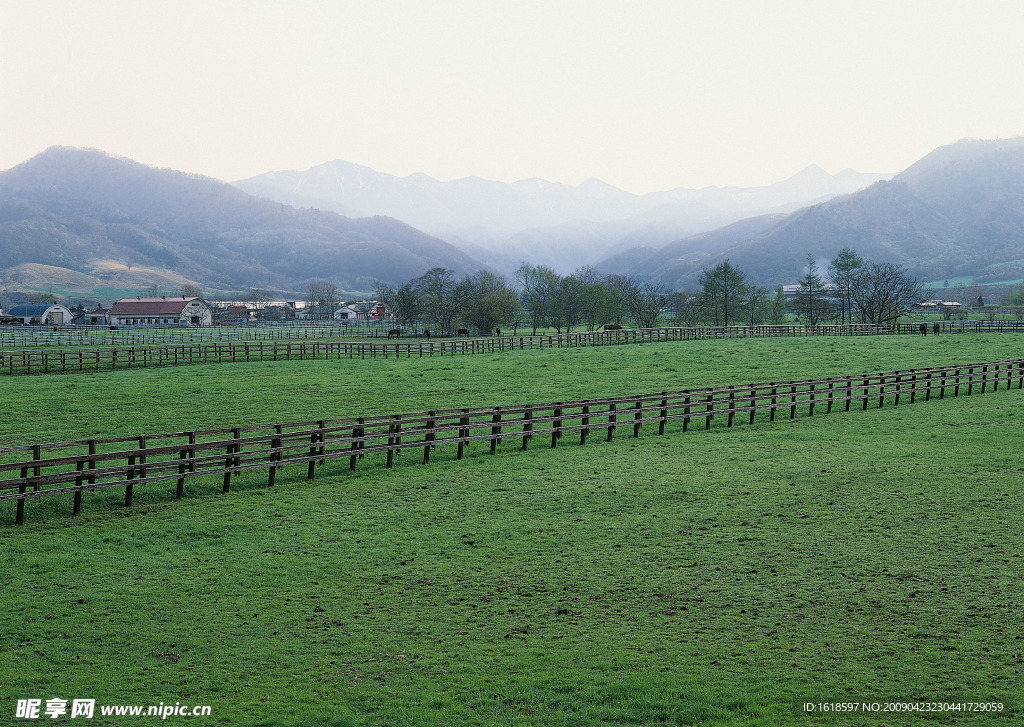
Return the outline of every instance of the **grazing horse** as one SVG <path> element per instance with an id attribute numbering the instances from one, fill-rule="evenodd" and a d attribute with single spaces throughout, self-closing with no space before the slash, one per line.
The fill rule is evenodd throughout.
<path id="1" fill-rule="evenodd" d="M 459 336 L 463 336 L 468 337 L 469 335 L 469 330 L 467 329 L 461 328 L 457 330 L 456 335 Z"/>
<path id="2" fill-rule="evenodd" d="M 426 338 L 431 338 L 432 334 L 430 330 L 431 329 L 425 329 L 422 335 Z"/>
<path id="3" fill-rule="evenodd" d="M 401 337 L 401 329 L 392 329 L 388 331 L 387 336 L 388 338 L 397 337 Z"/>
<path id="4" fill-rule="evenodd" d="M 495 328 L 495 336 L 500 337 L 502 336 L 502 333 L 500 328 Z"/>
<path id="5" fill-rule="evenodd" d="M 927 336 L 928 331 L 928 327 L 926 323 L 921 323 L 919 326 L 919 330 L 921 334 L 922 335 Z"/>
<path id="6" fill-rule="evenodd" d="M 936 336 L 940 334 L 941 327 L 939 323 L 934 323 L 932 328 L 933 332 Z"/>
<path id="7" fill-rule="evenodd" d="M 607 331 L 614 331 L 623 330 L 623 326 L 616 324 L 607 324 L 602 328 Z"/>

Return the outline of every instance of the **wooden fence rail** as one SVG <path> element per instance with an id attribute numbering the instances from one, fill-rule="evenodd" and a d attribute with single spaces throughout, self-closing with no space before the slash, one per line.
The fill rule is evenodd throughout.
<path id="1" fill-rule="evenodd" d="M 64 326 L 54 330 L 52 326 L 0 326 L 0 348 L 106 346 L 124 347 L 176 343 L 183 344 L 236 341 L 273 341 L 351 338 L 385 339 L 388 330 L 395 327 L 385 320 L 344 324 L 241 325 L 237 326 L 186 327 L 120 326 L 113 330 L 107 326 Z M 929 336 L 937 323 L 943 333 L 1024 332 L 1024 320 L 1003 320 L 989 321 L 976 320 L 972 321 L 927 321 Z M 879 326 L 859 324 L 849 326 L 818 326 L 814 330 L 829 335 L 892 333 L 918 334 L 920 322 Z M 729 336 L 763 335 L 766 329 L 799 329 L 802 333 L 787 333 L 783 335 L 804 335 L 810 328 L 800 325 L 783 326 L 731 326 Z M 703 330 L 712 331 L 715 327 L 704 327 Z M 838 332 L 837 329 L 851 329 L 847 332 Z"/>
<path id="2" fill-rule="evenodd" d="M 809 327 L 792 325 L 768 326 L 692 327 L 633 329 L 527 336 L 513 336 L 430 340 L 421 338 L 390 342 L 352 341 L 228 341 L 164 345 L 0 351 L 0 374 L 12 375 L 89 372 L 125 369 L 233 362 L 354 358 L 405 358 L 504 352 L 516 350 L 611 345 L 717 338 L 829 335 L 873 335 L 893 333 L 892 326 L 857 325 Z"/>
<path id="3" fill-rule="evenodd" d="M 412 457 L 428 464 L 434 453 L 446 453 L 462 460 L 471 445 L 482 444 L 494 455 L 503 441 L 514 440 L 522 450 L 534 442 L 547 442 L 552 449 L 571 437 L 583 445 L 592 434 L 610 441 L 620 428 L 639 436 L 643 428 L 657 425 L 658 434 L 664 434 L 669 423 L 678 422 L 683 432 L 698 424 L 709 430 L 716 417 L 731 428 L 738 419 L 752 425 L 759 413 L 774 422 L 779 414 L 794 420 L 801 411 L 808 416 L 926 400 L 1024 387 L 1024 359 L 967 365 L 916 369 L 820 379 L 721 386 L 615 397 L 496 407 L 462 408 L 291 423 L 29 445 L 0 448 L 0 502 L 16 502 L 15 523 L 24 523 L 26 501 L 61 495 L 72 495 L 74 515 L 81 511 L 83 492 L 108 488 L 125 488 L 125 506 L 131 506 L 135 487 L 160 483 L 174 483 L 176 497 L 182 497 L 186 480 L 199 477 L 221 477 L 223 493 L 229 491 L 233 477 L 243 472 L 266 471 L 268 486 L 274 487 L 278 470 L 289 465 L 306 465 L 307 479 L 329 461 L 347 458 L 352 471 L 365 456 L 382 455 L 385 467 L 394 467 L 396 457 Z"/>

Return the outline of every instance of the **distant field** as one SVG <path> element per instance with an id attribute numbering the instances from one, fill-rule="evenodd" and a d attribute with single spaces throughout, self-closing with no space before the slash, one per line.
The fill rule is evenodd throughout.
<path id="1" fill-rule="evenodd" d="M 210 703 L 217 725 L 397 725 L 946 724 L 950 715 L 803 717 L 796 706 L 804 701 L 1003 702 L 1001 717 L 957 712 L 957 724 L 1011 724 L 1021 718 L 1024 581 L 1020 437 L 1024 392 L 1016 391 L 688 434 L 670 426 L 668 434 L 487 456 L 386 470 L 369 459 L 354 475 L 341 467 L 307 485 L 302 472 L 286 469 L 273 492 L 241 477 L 228 496 L 208 482 L 180 503 L 157 491 L 138 493 L 132 511 L 96 503 L 75 520 L 58 512 L 18 529 L 0 512 L 4 603 L 0 640 L 0 708 L 12 716 L 17 698 L 95 698 L 99 704 Z M 435 360 L 299 362 L 0 379 L 5 411 L 0 442 L 31 441 L 460 405 L 489 405 L 1020 357 L 1024 335 L 998 334 L 967 337 L 733 340 L 541 351 Z"/>

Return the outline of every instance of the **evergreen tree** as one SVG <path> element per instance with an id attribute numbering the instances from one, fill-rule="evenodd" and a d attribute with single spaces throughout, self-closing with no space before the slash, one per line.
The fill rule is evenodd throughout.
<path id="1" fill-rule="evenodd" d="M 807 254 L 807 272 L 800 281 L 796 299 L 797 310 L 804 314 L 809 325 L 814 326 L 827 316 L 829 308 L 829 301 L 826 295 L 824 282 L 818 273 L 816 261 L 812 254 Z"/>

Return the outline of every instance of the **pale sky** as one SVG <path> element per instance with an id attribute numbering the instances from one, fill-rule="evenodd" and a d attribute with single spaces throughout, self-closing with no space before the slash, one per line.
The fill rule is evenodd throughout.
<path id="1" fill-rule="evenodd" d="M 304 169 L 339 158 L 402 177 L 419 171 L 443 180 L 474 176 L 509 182 L 534 177 L 575 185 L 593 176 L 635 193 L 684 187 L 764 185 L 785 179 L 814 162 L 828 171 L 899 172 L 936 147 L 964 138 L 1003 138 L 1024 135 L 1024 1 L 1005 0 L 404 0 L 0 0 L 0 169 L 7 169 L 54 145 L 96 148 L 148 164 L 234 180 L 273 170 Z"/>

